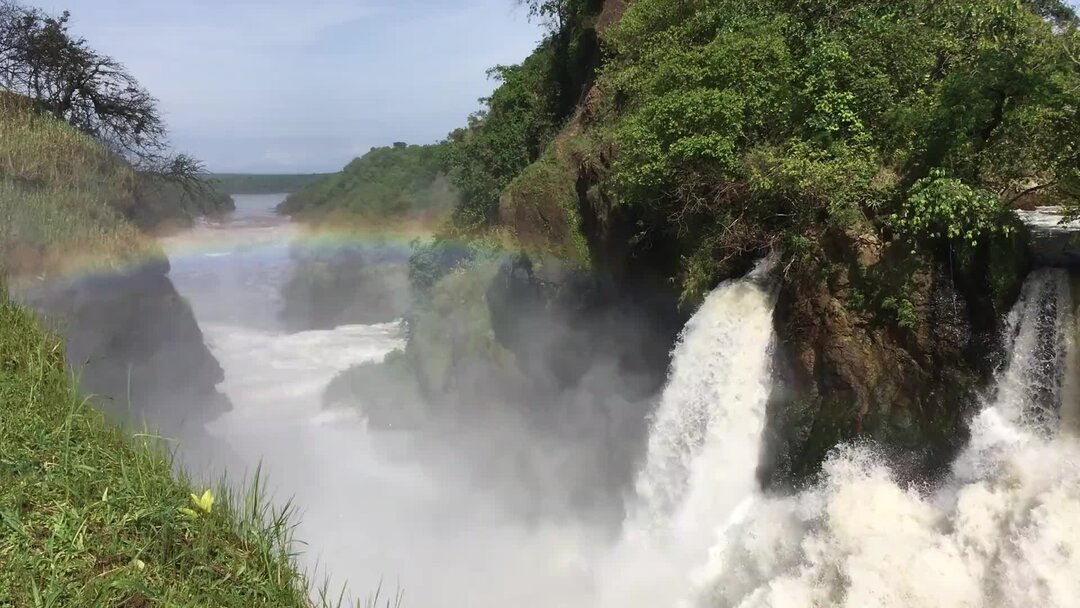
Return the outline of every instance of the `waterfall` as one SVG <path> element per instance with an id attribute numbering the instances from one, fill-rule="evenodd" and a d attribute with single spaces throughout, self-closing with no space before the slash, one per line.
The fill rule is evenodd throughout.
<path id="1" fill-rule="evenodd" d="M 1008 364 L 997 385 L 996 395 L 992 406 L 1012 421 L 1030 429 L 1041 429 L 1049 434 L 1057 427 L 1065 382 L 1066 359 L 1074 325 L 1068 274 L 1063 270 L 1042 269 L 1034 273 L 1025 284 L 1020 298 L 1009 317 L 1006 329 L 1013 342 Z"/>
<path id="2" fill-rule="evenodd" d="M 721 513 L 712 524 L 719 530 L 707 561 L 697 569 L 688 598 L 681 605 L 712 608 L 729 607 L 941 607 L 1080 607 L 1080 462 L 1080 442 L 1072 432 L 1060 430 L 1056 421 L 1078 405 L 1065 389 L 1074 376 L 1076 327 L 1067 275 L 1062 270 L 1033 272 L 1010 318 L 1011 353 L 980 414 L 972 421 L 972 440 L 953 465 L 951 475 L 941 487 L 930 489 L 898 483 L 884 460 L 868 445 L 839 447 L 827 461 L 819 484 L 791 497 L 756 497 L 751 514 L 737 520 Z M 753 469 L 753 462 L 734 461 L 725 466 Z"/>
<path id="3" fill-rule="evenodd" d="M 770 364 L 774 333 L 772 317 L 775 299 L 768 275 L 774 263 L 767 257 L 745 278 L 724 282 L 711 293 L 685 327 L 673 352 L 669 378 L 652 421 L 646 459 L 636 481 L 636 498 L 625 526 L 623 542 L 614 555 L 601 590 L 601 606 L 670 606 L 681 597 L 688 584 L 687 572 L 706 558 L 716 528 L 746 512 L 758 491 L 756 471 L 770 385 Z"/>

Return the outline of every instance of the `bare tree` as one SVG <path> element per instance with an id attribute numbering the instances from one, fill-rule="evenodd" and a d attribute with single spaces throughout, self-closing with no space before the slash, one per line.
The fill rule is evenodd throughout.
<path id="1" fill-rule="evenodd" d="M 67 11 L 55 17 L 34 8 L 24 7 L 11 0 L 0 0 L 0 87 L 28 97 L 40 111 L 52 114 L 94 137 L 141 170 L 177 174 L 201 170 L 201 166 L 188 156 L 174 157 L 168 154 L 167 131 L 156 101 L 117 60 L 92 49 L 83 38 L 72 35 L 69 30 L 70 15 Z"/>
<path id="2" fill-rule="evenodd" d="M 14 0 L 0 0 L 0 88 L 25 96 L 39 112 L 51 114 L 95 138 L 134 167 L 141 176 L 135 193 L 137 199 L 148 202 L 166 198 L 161 193 L 178 193 L 192 201 L 212 200 L 217 196 L 205 178 L 203 163 L 188 155 L 170 153 L 167 139 L 167 129 L 158 109 L 158 102 L 118 61 L 91 48 L 85 39 L 70 34 L 68 11 L 54 17 L 38 9 L 22 6 Z"/>

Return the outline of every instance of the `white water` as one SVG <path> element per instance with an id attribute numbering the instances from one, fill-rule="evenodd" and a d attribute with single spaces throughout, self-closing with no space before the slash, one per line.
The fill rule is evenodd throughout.
<path id="1" fill-rule="evenodd" d="M 1080 606 L 1080 445 L 1073 430 L 1078 422 L 1076 324 L 1065 274 L 1045 271 L 1031 278 L 1010 319 L 1011 356 L 973 426 L 971 444 L 955 462 L 951 478 L 934 490 L 898 485 L 887 466 L 868 446 L 843 446 L 828 460 L 820 484 L 793 497 L 762 496 L 755 478 L 769 389 L 773 302 L 764 270 L 716 288 L 689 322 L 673 352 L 671 372 L 652 421 L 647 452 L 620 538 L 611 544 L 602 534 L 570 524 L 529 525 L 516 520 L 497 500 L 458 478 L 402 456 L 413 451 L 407 436 L 370 434 L 353 413 L 322 410 L 319 395 L 336 371 L 378 357 L 402 344 L 395 325 L 342 327 L 322 332 L 283 333 L 270 314 L 289 268 L 287 248 L 235 246 L 173 259 L 173 281 L 192 302 L 209 343 L 225 369 L 224 389 L 236 408 L 208 428 L 238 455 L 228 466 L 249 469 L 262 460 L 279 497 L 295 496 L 305 515 L 297 534 L 311 547 L 303 563 L 322 566 L 362 596 L 378 584 L 405 589 L 406 606 L 671 608 L 770 607 L 977 607 Z M 254 207 L 231 224 L 199 228 L 208 239 L 217 231 L 245 235 L 239 242 L 278 241 L 290 228 L 260 211 L 270 203 L 240 198 Z"/>
<path id="2" fill-rule="evenodd" d="M 760 498 L 752 515 L 716 543 L 693 602 L 698 606 L 787 608 L 827 606 L 866 607 L 1080 607 L 1080 446 L 1075 435 L 1066 431 L 1047 433 L 1041 416 L 1031 417 L 1032 408 L 1041 408 L 1040 385 L 1030 383 L 1033 377 L 1044 378 L 1047 342 L 1074 351 L 1075 327 L 1063 272 L 1047 270 L 1032 276 L 1012 317 L 1017 339 L 996 390 L 972 425 L 972 443 L 955 462 L 951 479 L 933 492 L 897 484 L 888 467 L 868 446 L 847 446 L 828 459 L 820 485 L 790 498 Z M 1045 319 L 1049 298 L 1056 303 L 1058 312 Z M 1057 366 L 1056 377 L 1076 372 Z M 1066 411 L 1079 405 L 1073 402 L 1058 402 Z"/>
<path id="3" fill-rule="evenodd" d="M 774 300 L 767 278 L 770 262 L 762 262 L 749 277 L 724 283 L 712 292 L 687 324 L 673 353 L 670 375 L 651 426 L 646 461 L 637 481 L 637 496 L 625 526 L 621 542 L 614 549 L 602 572 L 600 603 L 605 606 L 671 606 L 684 595 L 694 568 L 704 561 L 715 536 L 750 507 L 757 492 L 756 470 L 770 387 L 771 348 L 774 338 L 772 315 Z"/>
<path id="4" fill-rule="evenodd" d="M 564 600 L 587 597 L 590 583 L 585 565 L 593 543 L 591 531 L 565 526 L 528 526 L 512 517 L 497 500 L 456 475 L 452 463 L 439 469 L 414 456 L 422 451 L 407 434 L 369 432 L 354 410 L 324 410 L 321 394 L 335 374 L 355 364 L 378 359 L 404 343 L 397 324 L 338 327 L 330 331 L 284 332 L 274 313 L 280 306 L 280 289 L 290 273 L 289 242 L 295 231 L 271 210 L 282 197 L 239 197 L 237 216 L 224 222 L 205 224 L 165 242 L 171 258 L 173 283 L 191 303 L 209 346 L 225 371 L 225 381 L 219 386 L 233 402 L 233 410 L 206 426 L 223 451 L 211 458 L 233 478 L 250 473 L 260 464 L 278 500 L 294 499 L 301 512 L 296 537 L 305 543 L 301 563 L 320 580 L 331 575 L 333 590 L 346 583 L 355 599 L 364 600 L 381 585 L 384 596 L 399 589 L 405 594 L 405 606 L 503 608 L 507 606 L 547 608 Z"/>

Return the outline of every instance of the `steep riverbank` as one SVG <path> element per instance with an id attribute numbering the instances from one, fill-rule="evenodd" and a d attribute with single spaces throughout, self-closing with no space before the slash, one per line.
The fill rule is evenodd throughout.
<path id="1" fill-rule="evenodd" d="M 204 337 L 187 302 L 176 290 L 169 278 L 167 262 L 157 262 L 120 272 L 71 280 L 46 282 L 19 288 L 15 295 L 21 302 L 38 312 L 52 329 L 64 337 L 66 359 L 80 379 L 80 388 L 93 397 L 94 402 L 121 420 L 131 421 L 138 427 L 145 417 L 167 434 L 179 432 L 185 426 L 196 428 L 229 409 L 228 402 L 215 388 L 224 378 L 219 364 L 204 344 Z"/>
<path id="2" fill-rule="evenodd" d="M 157 210 L 141 214 L 134 170 L 102 145 L 63 122 L 33 112 L 27 101 L 0 93 L 0 521 L 0 605 L 129 606 L 163 605 L 310 606 L 309 583 L 292 561 L 287 517 L 264 500 L 261 489 L 249 494 L 238 486 L 208 488 L 204 482 L 192 483 L 170 457 L 175 444 L 156 438 L 159 430 L 170 439 L 180 432 L 200 431 L 204 423 L 229 407 L 214 387 L 224 378 L 188 305 L 171 284 L 163 252 L 131 222 L 136 215 L 156 224 Z M 167 210 L 191 218 L 171 201 L 160 201 Z M 55 333 L 44 332 L 32 306 Z M 122 430 L 118 423 L 131 423 L 140 433 Z"/>

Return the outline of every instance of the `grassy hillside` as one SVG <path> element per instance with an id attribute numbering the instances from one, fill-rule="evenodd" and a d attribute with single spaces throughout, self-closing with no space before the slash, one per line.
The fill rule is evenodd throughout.
<path id="1" fill-rule="evenodd" d="M 31 314 L 0 298 L 0 605 L 105 607 L 126 606 L 308 606 L 306 585 L 289 560 L 287 538 L 290 526 L 256 499 L 236 502 L 220 490 L 212 507 L 201 509 L 190 495 L 204 491 L 172 475 L 170 463 L 146 436 L 135 439 L 107 423 L 76 391 L 62 358 L 63 348 L 56 338 L 44 334 Z"/>
<path id="2" fill-rule="evenodd" d="M 109 268 L 161 255 L 151 240 L 140 233 L 138 227 L 153 228 L 164 222 L 187 223 L 196 215 L 216 213 L 233 207 L 230 198 L 195 189 L 189 191 L 173 183 L 137 174 L 129 165 L 107 151 L 97 141 L 59 121 L 33 112 L 24 98 L 0 92 L 0 274 L 23 274 L 59 271 L 72 265 Z"/>
<path id="3" fill-rule="evenodd" d="M 330 174 L 246 174 L 216 173 L 209 176 L 215 189 L 228 195 L 239 194 L 266 194 L 291 193 L 301 189 L 317 181 L 327 178 Z"/>
<path id="4" fill-rule="evenodd" d="M 337 212 L 370 218 L 405 218 L 440 217 L 451 210 L 457 201 L 456 191 L 447 178 L 443 167 L 444 146 L 396 144 L 390 147 L 374 148 L 361 157 L 350 162 L 341 172 L 329 175 L 293 193 L 280 207 L 280 211 L 291 214 L 303 214 L 314 215 Z"/>
<path id="5" fill-rule="evenodd" d="M 159 450 L 160 443 L 144 435 L 133 437 L 106 421 L 80 394 L 65 364 L 63 344 L 40 328 L 33 314 L 9 302 L 2 284 L 5 277 L 57 274 L 74 268 L 119 269 L 163 255 L 127 218 L 138 201 L 136 173 L 92 140 L 63 123 L 34 114 L 21 99 L 0 94 L 0 606 L 236 606 L 309 606 L 307 582 L 294 567 L 287 542 L 290 525 L 255 494 L 235 502 L 226 490 L 216 490 L 217 505 L 197 504 L 191 495 L 205 491 L 173 473 L 170 459 Z"/>
<path id="6" fill-rule="evenodd" d="M 115 266 L 156 254 L 155 245 L 124 218 L 135 203 L 136 174 L 127 164 L 120 162 L 91 138 L 58 121 L 34 114 L 21 98 L 0 94 L 0 275 L 55 271 L 72 264 L 87 264 L 104 267 Z"/>

